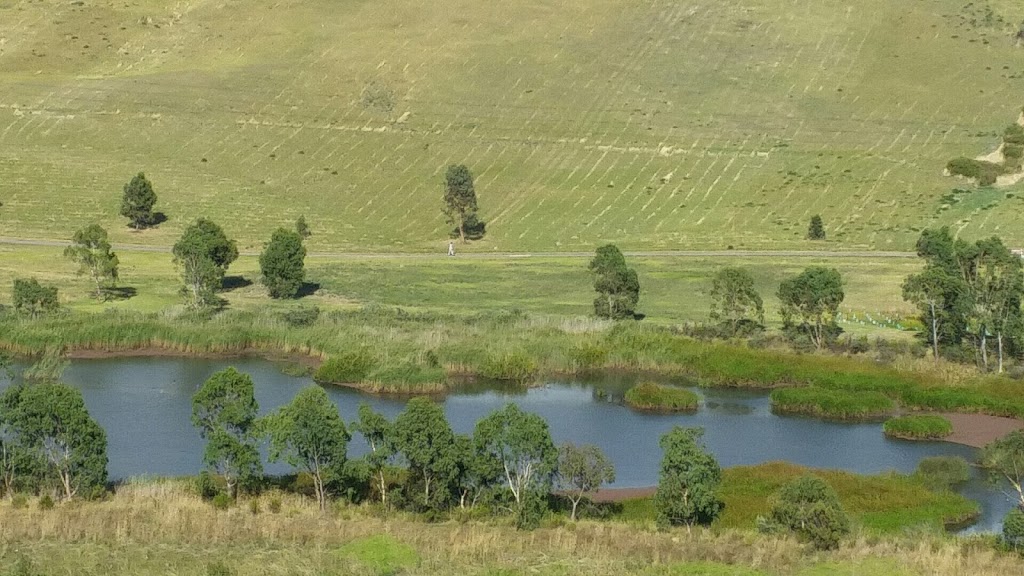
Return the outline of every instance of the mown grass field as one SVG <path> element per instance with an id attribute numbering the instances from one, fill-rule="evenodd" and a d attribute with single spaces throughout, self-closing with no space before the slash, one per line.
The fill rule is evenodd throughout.
<path id="1" fill-rule="evenodd" d="M 378 305 L 415 311 L 466 314 L 518 309 L 529 313 L 574 316 L 591 316 L 594 293 L 586 258 L 558 258 L 544 257 L 477 259 L 441 258 L 306 258 L 307 281 L 320 287 L 314 294 L 295 301 L 271 302 L 259 280 L 258 258 L 243 256 L 228 269 L 232 288 L 222 294 L 231 308 L 295 307 L 298 303 L 336 309 Z M 781 325 L 775 293 L 781 281 L 811 265 L 834 266 L 845 275 L 844 329 L 851 333 L 909 337 L 911 333 L 899 331 L 883 321 L 914 314 L 913 307 L 902 301 L 900 286 L 906 276 L 920 269 L 917 259 L 855 258 L 827 259 L 802 257 L 782 258 L 629 258 L 629 264 L 637 269 L 642 287 L 639 311 L 647 315 L 645 321 L 660 324 L 707 321 L 711 277 L 722 266 L 741 266 L 751 271 L 765 300 L 766 318 L 771 326 Z M 88 277 L 76 276 L 76 265 L 62 258 L 60 248 L 0 245 L 0 303 L 10 303 L 13 278 L 33 276 L 59 287 L 62 304 L 80 311 L 96 312 L 109 308 L 156 311 L 181 305 L 179 273 L 169 253 L 120 252 L 120 286 L 134 291 L 131 298 L 100 303 L 91 297 Z M 866 313 L 876 321 L 869 324 Z"/>
<path id="2" fill-rule="evenodd" d="M 1024 103 L 1024 51 L 1010 40 L 1024 16 L 1024 6 L 1013 0 L 821 1 L 775 0 L 566 0 L 556 3 L 522 0 L 491 4 L 446 0 L 425 4 L 384 0 L 133 1 L 0 0 L 0 236 L 60 239 L 93 220 L 111 230 L 115 241 L 168 246 L 197 215 L 213 217 L 246 248 L 258 248 L 274 228 L 305 214 L 313 228 L 312 249 L 355 251 L 440 251 L 448 234 L 439 208 L 444 166 L 464 162 L 474 171 L 488 236 L 471 250 L 582 250 L 610 240 L 632 249 L 817 247 L 803 240 L 810 215 L 823 214 L 831 247 L 907 250 L 921 228 L 948 223 L 967 236 L 1001 234 L 1014 245 L 1024 243 L 1016 218 L 1024 204 L 1024 185 L 942 199 L 953 188 L 967 185 L 941 175 L 948 159 L 991 152 L 1002 128 L 1017 118 Z M 140 169 L 153 179 L 167 221 L 153 231 L 131 233 L 117 215 L 122 185 Z"/>

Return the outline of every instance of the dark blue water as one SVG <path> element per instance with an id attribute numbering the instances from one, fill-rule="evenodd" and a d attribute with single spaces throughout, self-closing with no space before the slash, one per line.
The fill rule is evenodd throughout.
<path id="1" fill-rule="evenodd" d="M 553 383 L 523 392 L 486 388 L 464 391 L 441 400 L 454 430 L 469 434 L 479 419 L 510 401 L 547 419 L 555 442 L 596 443 L 616 465 L 619 488 L 656 485 L 660 456 L 659 437 L 675 425 L 704 427 L 706 445 L 724 467 L 781 460 L 818 468 L 835 468 L 860 473 L 876 473 L 889 470 L 911 473 L 924 456 L 953 455 L 975 460 L 975 449 L 943 442 L 910 442 L 885 439 L 878 423 L 847 424 L 794 417 L 782 417 L 771 414 L 768 396 L 762 392 L 721 389 L 695 389 L 703 397 L 700 412 L 690 415 L 658 415 L 633 412 L 617 403 L 629 382 L 604 380 L 586 383 Z M 290 401 L 299 389 L 312 383 L 309 378 L 283 375 L 274 363 L 256 359 L 214 360 L 163 358 L 127 358 L 72 361 L 62 380 L 81 389 L 90 413 L 107 430 L 111 477 L 118 478 L 145 475 L 190 475 L 201 469 L 202 442 L 190 420 L 192 395 L 211 374 L 230 365 L 253 376 L 255 392 L 263 414 Z M 981 503 L 983 515 L 972 530 L 994 530 L 1012 504 L 1002 493 L 976 478 L 964 488 L 964 494 Z M 350 389 L 327 388 L 346 421 L 355 421 L 358 405 L 364 401 L 392 419 L 404 408 L 404 400 L 367 395 Z M 354 438 L 349 455 L 358 456 L 367 449 L 361 438 Z M 268 466 L 267 471 L 285 471 L 283 467 Z"/>

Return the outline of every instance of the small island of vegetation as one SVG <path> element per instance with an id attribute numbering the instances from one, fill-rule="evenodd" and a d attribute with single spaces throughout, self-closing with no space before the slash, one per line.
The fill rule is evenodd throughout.
<path id="1" fill-rule="evenodd" d="M 895 438 L 915 440 L 933 440 L 945 438 L 953 433 L 953 427 L 949 420 L 943 417 L 935 415 L 908 415 L 887 420 L 883 426 L 883 431 L 886 436 Z"/>
<path id="2" fill-rule="evenodd" d="M 624 401 L 627 406 L 637 410 L 657 412 L 694 412 L 698 410 L 699 398 L 695 393 L 685 389 L 648 382 L 642 382 L 630 388 L 624 395 Z"/>

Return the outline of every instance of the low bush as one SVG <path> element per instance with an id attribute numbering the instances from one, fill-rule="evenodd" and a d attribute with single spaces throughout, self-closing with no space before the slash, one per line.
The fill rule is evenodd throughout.
<path id="1" fill-rule="evenodd" d="M 758 519 L 758 529 L 764 532 L 771 532 L 781 529 L 793 532 L 800 538 L 810 542 L 816 549 L 825 550 L 837 548 L 841 539 L 850 533 L 850 520 L 840 504 L 838 496 L 834 489 L 819 477 L 807 475 L 792 481 L 782 487 L 778 494 L 767 519 Z"/>
<path id="2" fill-rule="evenodd" d="M 857 420 L 877 418 L 891 413 L 894 408 L 893 401 L 882 393 L 873 391 L 855 392 L 837 389 L 828 389 L 816 387 L 805 387 L 801 388 L 785 388 L 774 391 L 771 395 L 772 410 L 777 412 L 809 415 L 826 418 L 844 420 Z"/>
<path id="3" fill-rule="evenodd" d="M 937 456 L 922 459 L 918 465 L 915 476 L 931 490 L 946 490 L 968 481 L 970 477 L 969 463 L 961 457 L 949 456 Z"/>
<path id="4" fill-rule="evenodd" d="M 232 498 L 227 494 L 223 493 L 219 493 L 212 498 L 211 503 L 215 509 L 220 510 L 226 510 L 232 506 L 233 502 Z"/>
<path id="5" fill-rule="evenodd" d="M 953 427 L 948 419 L 935 415 L 912 415 L 889 419 L 883 424 L 883 431 L 886 436 L 897 438 L 919 440 L 928 440 L 945 438 L 953 433 Z"/>
<path id="6" fill-rule="evenodd" d="M 503 381 L 527 382 L 535 378 L 538 373 L 538 366 L 534 358 L 523 352 L 516 351 L 502 354 L 489 354 L 480 369 L 480 374 L 486 378 Z"/>
<path id="7" fill-rule="evenodd" d="M 316 306 L 307 307 L 303 305 L 297 308 L 289 310 L 283 313 L 283 318 L 291 327 L 305 327 L 313 325 L 320 316 L 320 308 Z"/>
<path id="8" fill-rule="evenodd" d="M 1011 549 L 1019 552 L 1024 551 L 1024 511 L 1015 507 L 1005 516 L 1003 523 L 1003 542 Z"/>
<path id="9" fill-rule="evenodd" d="M 55 503 L 51 495 L 45 493 L 40 499 L 38 504 L 41 510 L 51 510 L 55 507 Z"/>
<path id="10" fill-rule="evenodd" d="M 374 367 L 374 360 L 367 350 L 353 350 L 333 355 L 319 367 L 314 375 L 314 380 L 320 383 L 331 383 L 335 384 L 356 383 L 363 381 Z"/>
<path id="11" fill-rule="evenodd" d="M 1002 166 L 989 162 L 964 157 L 960 157 L 948 162 L 947 169 L 950 174 L 977 180 L 981 186 L 989 186 L 995 183 L 997 179 L 1004 171 Z"/>
<path id="12" fill-rule="evenodd" d="M 1003 138 L 1004 143 L 1008 145 L 1017 145 L 1019 146 L 1024 145 L 1024 127 L 1015 123 L 1008 126 L 1004 131 Z"/>
<path id="13" fill-rule="evenodd" d="M 699 399 L 697 395 L 690 391 L 685 389 L 645 382 L 633 386 L 625 393 L 624 400 L 627 406 L 640 410 L 673 412 L 694 411 L 698 409 Z"/>

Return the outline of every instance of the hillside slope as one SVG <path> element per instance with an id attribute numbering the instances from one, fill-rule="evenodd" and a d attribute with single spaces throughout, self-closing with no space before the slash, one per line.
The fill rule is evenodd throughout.
<path id="1" fill-rule="evenodd" d="M 92 220 L 109 227 L 116 242 L 170 245 L 189 221 L 200 215 L 214 216 L 246 248 L 259 247 L 273 229 L 305 214 L 313 227 L 312 250 L 411 251 L 440 249 L 448 231 L 439 209 L 444 166 L 462 161 L 472 168 L 489 234 L 475 250 L 587 250 L 600 241 L 615 241 L 630 249 L 802 248 L 809 215 L 821 213 L 834 248 L 908 249 L 922 227 L 949 223 L 970 236 L 998 233 L 1021 245 L 1024 231 L 1011 225 L 1024 204 L 1024 186 L 958 195 L 955 204 L 942 199 L 953 188 L 968 185 L 941 175 L 947 159 L 989 153 L 1024 104 L 1024 50 L 1010 39 L 1024 16 L 1024 7 L 1012 1 L 922 0 L 910 3 L 885 0 L 513 0 L 497 3 L 443 0 L 427 3 L 352 0 L 0 1 L 0 236 L 62 238 Z M 122 184 L 141 169 L 154 181 L 167 221 L 156 230 L 132 233 L 117 215 Z"/>

